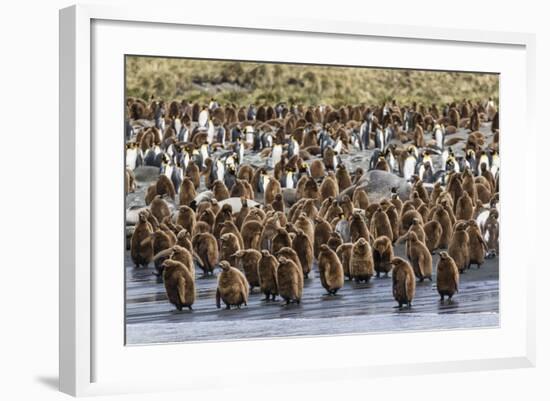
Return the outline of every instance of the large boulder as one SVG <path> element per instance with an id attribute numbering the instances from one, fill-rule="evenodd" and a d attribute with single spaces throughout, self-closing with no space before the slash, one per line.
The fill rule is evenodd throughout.
<path id="1" fill-rule="evenodd" d="M 241 209 L 242 205 L 242 202 L 240 197 L 231 197 L 233 198 L 228 198 L 218 202 L 220 208 L 227 204 L 231 205 L 233 214 L 234 213 L 239 213 Z M 256 207 L 260 206 L 260 203 L 253 200 L 248 199 L 247 204 L 249 208 Z"/>
<path id="2" fill-rule="evenodd" d="M 357 184 L 347 189 L 340 194 L 340 197 L 347 194 L 351 198 L 355 189 L 358 188 L 365 189 L 368 195 L 370 202 L 378 202 L 384 198 L 390 198 L 392 188 L 397 188 L 397 192 L 400 198 L 404 200 L 409 198 L 411 185 L 403 178 L 392 173 L 380 170 L 371 170 L 366 173 L 358 180 Z"/>
<path id="3" fill-rule="evenodd" d="M 160 170 L 159 167 L 151 166 L 139 166 L 134 170 L 134 174 L 137 182 L 142 183 L 146 183 L 151 182 L 157 180 L 160 174 Z"/>

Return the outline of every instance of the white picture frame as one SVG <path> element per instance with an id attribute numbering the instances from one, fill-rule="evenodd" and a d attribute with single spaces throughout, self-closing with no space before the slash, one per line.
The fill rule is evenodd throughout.
<path id="1" fill-rule="evenodd" d="M 356 22 L 250 16 L 237 11 L 229 18 L 212 10 L 206 17 L 187 8 L 184 16 L 177 10 L 158 8 L 118 8 L 101 5 L 79 5 L 60 10 L 60 390 L 75 396 L 126 392 L 209 388 L 245 385 L 248 379 L 261 383 L 267 373 L 282 380 L 324 380 L 329 377 L 371 377 L 394 374 L 445 372 L 535 366 L 535 286 L 533 253 L 526 249 L 523 256 L 512 245 L 520 233 L 513 228 L 521 224 L 534 231 L 536 209 L 527 205 L 526 189 L 535 187 L 533 177 L 526 173 L 525 155 L 511 155 L 511 144 L 505 136 L 519 131 L 532 143 L 537 142 L 533 126 L 535 36 L 530 34 L 371 24 Z M 110 71 L 114 81 L 105 78 L 105 70 L 110 64 L 101 62 L 109 56 L 120 66 L 119 54 L 151 54 L 153 48 L 144 41 L 127 47 L 117 41 L 117 32 L 161 34 L 185 28 L 193 41 L 193 32 L 248 36 L 260 35 L 267 40 L 278 35 L 297 40 L 338 40 L 345 46 L 356 46 L 358 41 L 381 40 L 388 44 L 408 43 L 412 46 L 436 46 L 443 55 L 447 48 L 480 56 L 470 61 L 462 59 L 450 62 L 447 58 L 430 68 L 483 71 L 482 53 L 494 49 L 493 68 L 485 71 L 501 73 L 501 152 L 504 172 L 502 176 L 501 277 L 501 325 L 498 329 L 321 337 L 124 347 L 124 320 L 118 322 L 123 289 L 119 286 L 120 274 L 98 267 L 98 262 L 112 258 L 113 266 L 123 266 L 119 253 L 100 244 L 110 239 L 109 223 L 121 226 L 122 200 L 116 215 L 111 213 L 100 197 L 115 187 L 102 185 L 111 182 L 122 195 L 122 175 L 112 174 L 111 181 L 102 179 L 117 163 L 115 151 L 104 148 L 103 124 L 123 129 L 122 114 L 114 110 L 114 119 L 98 121 L 106 104 L 123 109 L 123 87 L 110 86 L 114 104 L 100 101 L 107 88 L 94 87 L 94 80 L 119 84 L 123 70 Z M 291 367 L 280 364 L 267 368 L 244 369 L 246 373 L 230 380 L 214 372 L 206 375 L 207 368 L 218 358 L 249 358 L 264 353 L 269 357 L 291 353 L 300 359 Z M 180 371 L 178 376 L 139 375 L 140 366 L 183 356 L 194 366 L 193 370 Z M 352 352 L 357 341 L 394 342 L 396 348 L 388 355 L 370 349 L 368 356 Z M 327 347 L 341 349 L 343 357 L 325 367 L 318 351 Z M 431 345 L 425 352 L 404 352 L 399 346 L 411 341 Z M 425 60 L 409 59 L 393 67 L 427 68 Z M 454 349 L 443 352 L 441 337 L 458 345 Z M 155 50 L 166 56 L 185 56 L 185 48 L 168 55 L 160 46 Z M 243 50 L 228 49 L 220 58 L 231 58 Z M 512 190 L 508 183 L 519 181 L 523 191 Z M 459 345 L 475 338 L 475 344 L 467 350 Z M 270 59 L 258 50 L 256 60 Z M 328 56 L 319 57 L 318 62 L 326 62 Z M 513 282 L 508 267 L 514 267 Z M 515 162 L 514 170 L 506 167 Z"/>

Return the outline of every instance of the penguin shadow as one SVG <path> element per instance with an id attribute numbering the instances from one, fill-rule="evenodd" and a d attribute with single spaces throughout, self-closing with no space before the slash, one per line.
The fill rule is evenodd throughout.
<path id="1" fill-rule="evenodd" d="M 183 310 L 179 310 L 176 308 L 174 308 L 169 311 L 170 314 L 174 316 L 185 315 L 192 314 L 194 311 L 194 309 L 190 309 L 187 307 L 185 307 L 181 309 Z"/>
<path id="2" fill-rule="evenodd" d="M 281 310 L 301 309 L 302 303 L 297 303 L 296 301 L 292 301 L 288 303 L 284 300 L 280 299 L 281 300 L 274 301 L 274 303 L 278 303 L 280 306 Z"/>
<path id="3" fill-rule="evenodd" d="M 131 270 L 129 278 L 133 281 L 146 281 L 150 280 L 151 276 L 155 276 L 156 270 L 148 267 L 135 267 Z"/>
<path id="4" fill-rule="evenodd" d="M 320 296 L 320 300 L 324 302 L 338 301 L 342 299 L 342 294 L 337 293 L 335 294 L 334 294 L 325 293 Z"/>
<path id="5" fill-rule="evenodd" d="M 373 287 L 373 285 L 372 281 L 366 282 L 360 282 L 352 281 L 351 283 L 351 287 L 354 289 L 368 289 Z"/>
<path id="6" fill-rule="evenodd" d="M 35 380 L 43 385 L 43 386 L 55 391 L 59 391 L 59 378 L 56 376 L 52 376 L 50 377 L 36 377 Z"/>
<path id="7" fill-rule="evenodd" d="M 393 306 L 393 309 L 394 313 L 402 314 L 406 313 L 410 313 L 414 312 L 414 306 L 412 303 L 410 306 L 406 305 L 402 305 L 402 306 L 397 305 Z"/>
<path id="8" fill-rule="evenodd" d="M 315 278 L 313 274 L 311 273 L 309 273 L 308 278 L 304 277 L 303 284 L 304 282 L 304 288 L 307 288 L 313 286 L 315 282 L 314 278 Z"/>
<path id="9" fill-rule="evenodd" d="M 196 280 L 202 280 L 206 281 L 210 280 L 217 279 L 217 274 L 216 276 L 215 272 L 210 273 L 212 274 L 208 274 L 200 273 L 196 278 Z"/>
<path id="10" fill-rule="evenodd" d="M 438 310 L 443 311 L 447 311 L 451 310 L 458 309 L 459 305 L 459 302 L 455 299 L 446 299 L 442 301 L 438 301 Z"/>

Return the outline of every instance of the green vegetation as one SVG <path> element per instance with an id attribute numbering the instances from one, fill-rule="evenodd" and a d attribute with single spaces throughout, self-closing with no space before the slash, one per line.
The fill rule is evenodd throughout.
<path id="1" fill-rule="evenodd" d="M 492 97 L 498 102 L 498 75 L 488 74 L 365 68 L 261 63 L 129 56 L 126 61 L 127 95 L 147 99 L 153 96 L 169 101 L 180 100 L 207 102 L 214 96 L 221 104 L 232 102 L 242 106 L 251 103 L 301 103 L 305 105 L 330 104 L 336 106 L 344 104 L 380 104 L 387 100 L 396 99 L 401 103 L 417 102 L 425 104 L 441 104 L 465 98 L 474 100 Z"/>

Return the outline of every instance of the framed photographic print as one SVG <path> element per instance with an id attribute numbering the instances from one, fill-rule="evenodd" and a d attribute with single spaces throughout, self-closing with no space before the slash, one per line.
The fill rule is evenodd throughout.
<path id="1" fill-rule="evenodd" d="M 381 375 L 530 366 L 534 363 L 533 260 L 527 246 L 515 247 L 523 227 L 534 224 L 527 190 L 532 184 L 526 152 L 518 151 L 508 139 L 518 134 L 535 141 L 529 117 L 533 109 L 533 35 L 361 24 L 350 22 L 210 16 L 207 21 L 190 12 L 184 18 L 169 10 L 118 9 L 101 6 L 73 6 L 60 12 L 60 214 L 60 390 L 75 395 L 175 389 L 244 385 L 248 379 L 317 380 L 327 374 L 366 377 Z M 225 360 L 245 373 L 238 379 L 210 369 Z M 327 364 L 325 354 L 337 353 L 338 359 Z M 165 366 L 158 373 L 144 366 Z"/>

